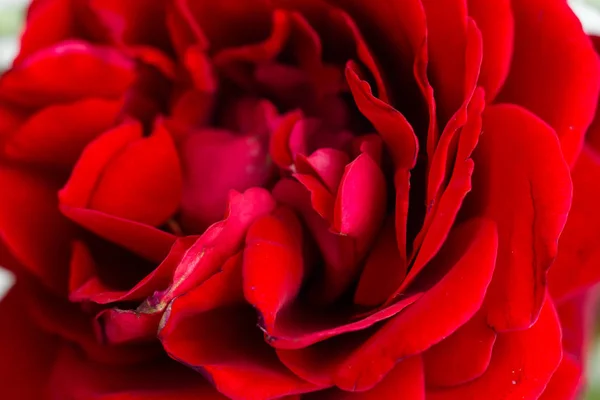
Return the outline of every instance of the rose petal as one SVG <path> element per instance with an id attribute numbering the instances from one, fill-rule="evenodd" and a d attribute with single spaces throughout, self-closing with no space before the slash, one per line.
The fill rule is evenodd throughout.
<path id="1" fill-rule="evenodd" d="M 412 74 L 413 63 L 422 43 L 426 37 L 427 26 L 422 2 L 418 0 L 375 2 L 366 2 L 359 0 L 327 0 L 331 3 L 346 11 L 353 19 L 369 45 L 374 60 L 379 67 L 383 82 L 386 82 L 388 87 L 399 88 L 396 92 L 402 94 L 389 93 L 391 103 L 397 106 L 400 111 L 414 110 L 415 104 L 415 99 L 418 99 L 418 88 Z M 393 55 L 388 49 L 394 49 Z"/>
<path id="2" fill-rule="evenodd" d="M 306 398 L 312 400 L 376 400 L 400 397 L 401 398 L 413 400 L 424 400 L 425 396 L 422 361 L 420 356 L 414 356 L 399 362 L 389 374 L 376 386 L 370 390 L 362 392 L 347 392 L 336 389 L 327 390 L 307 395 Z"/>
<path id="3" fill-rule="evenodd" d="M 69 104 L 50 106 L 35 114 L 24 123 L 10 138 L 6 144 L 5 153 L 11 159 L 28 162 L 48 164 L 52 166 L 71 167 L 76 162 L 86 145 L 103 132 L 112 127 L 120 113 L 123 106 L 122 100 L 110 100 L 90 98 Z"/>
<path id="4" fill-rule="evenodd" d="M 109 241 L 119 245 L 141 257 L 158 263 L 162 261 L 177 238 L 173 235 L 148 225 L 142 224 L 137 222 L 116 217 L 97 211 L 83 208 L 71 207 L 60 204 L 60 210 L 66 217 L 99 236 Z"/>
<path id="5" fill-rule="evenodd" d="M 385 302 L 394 292 L 400 285 L 406 274 L 407 265 L 406 260 L 401 258 L 398 248 L 395 233 L 395 227 L 391 219 L 388 219 L 375 242 L 367 258 L 354 295 L 354 303 L 369 306 L 376 306 Z"/>
<path id="6" fill-rule="evenodd" d="M 225 66 L 230 63 L 245 62 L 254 64 L 271 62 L 279 55 L 289 38 L 291 27 L 289 13 L 281 10 L 275 10 L 272 15 L 272 30 L 269 36 L 264 41 L 240 46 L 241 47 L 228 47 L 218 52 L 214 57 L 214 63 L 218 66 Z"/>
<path id="7" fill-rule="evenodd" d="M 243 44 L 257 42 L 269 36 L 271 24 L 270 3 L 264 0 L 253 1 L 252 3 L 240 3 L 235 0 L 225 0 L 217 3 L 213 2 L 199 2 L 191 0 L 176 0 L 177 9 L 198 37 L 208 41 L 213 52 L 228 47 L 238 46 Z"/>
<path id="8" fill-rule="evenodd" d="M 61 297 L 57 297 L 45 292 L 41 287 L 34 287 L 28 291 L 28 298 L 21 304 L 33 322 L 41 329 L 57 337 L 61 338 L 92 362 L 108 363 L 114 365 L 129 365 L 148 361 L 156 357 L 159 349 L 153 345 L 142 344 L 135 346 L 109 346 L 99 341 L 95 334 L 93 324 L 88 314 L 84 313 L 79 305 L 71 303 Z"/>
<path id="9" fill-rule="evenodd" d="M 225 261 L 229 257 L 241 248 L 248 228 L 259 218 L 272 212 L 275 208 L 275 202 L 268 191 L 260 188 L 251 188 L 242 194 L 231 191 L 227 215 L 224 220 L 211 226 L 186 253 L 176 270 L 173 279 L 173 284 L 169 289 L 162 301 L 167 302 L 180 294 L 185 293 L 212 276 Z"/>
<path id="10" fill-rule="evenodd" d="M 33 54 L 4 74 L 0 80 L 0 98 L 30 107 L 41 106 L 56 102 L 71 102 L 87 97 L 117 98 L 123 95 L 134 79 L 134 62 L 115 49 L 91 45 L 87 43 L 76 41 L 66 41 L 43 49 Z"/>
<path id="11" fill-rule="evenodd" d="M 476 214 L 484 214 L 498 223 L 499 241 L 498 265 L 487 297 L 488 321 L 496 331 L 530 327 L 536 319 L 544 298 L 546 282 L 546 273 L 556 255 L 558 238 L 566 221 L 571 202 L 571 181 L 568 167 L 563 158 L 558 141 L 553 130 L 532 114 L 517 105 L 499 105 L 486 108 L 483 119 L 483 134 L 474 155 L 476 166 L 472 201 L 467 208 Z"/>
<path id="12" fill-rule="evenodd" d="M 251 187 L 264 186 L 272 174 L 272 165 L 268 159 L 267 136 L 259 132 L 245 135 L 235 135 L 227 131 L 205 130 L 189 135 L 184 141 L 182 153 L 184 176 L 184 188 L 182 202 L 182 221 L 185 227 L 189 230 L 201 232 L 204 228 L 222 217 L 226 209 L 227 197 L 230 190 L 243 191 Z"/>
<path id="13" fill-rule="evenodd" d="M 344 170 L 349 161 L 348 155 L 342 151 L 329 148 L 322 148 L 317 150 L 307 157 L 301 154 L 298 154 L 295 161 L 297 171 L 303 174 L 310 174 L 320 179 L 326 186 L 329 192 L 333 195 L 337 194 L 340 183 L 344 174 Z"/>
<path id="14" fill-rule="evenodd" d="M 380 168 L 371 157 L 364 153 L 346 166 L 336 197 L 333 219 L 333 229 L 343 235 L 352 237 L 356 239 L 359 252 L 371 242 L 373 237 L 380 227 L 385 215 L 386 203 L 386 185 L 385 178 Z"/>
<path id="15" fill-rule="evenodd" d="M 585 292 L 561 301 L 555 305 L 561 323 L 562 337 L 562 341 L 564 352 L 569 354 L 574 360 L 578 361 L 581 367 L 582 367 L 590 351 L 590 345 L 592 342 L 593 326 L 595 318 L 594 303 L 594 294 Z"/>
<path id="16" fill-rule="evenodd" d="M 58 195 L 62 204 L 66 206 L 87 208 L 105 213 L 117 217 L 153 226 L 157 226 L 165 222 L 177 209 L 181 198 L 182 180 L 178 156 L 169 133 L 161 125 L 157 126 L 152 136 L 141 139 L 141 125 L 126 123 L 106 133 L 93 142 L 85 149 L 68 182 Z"/>
<path id="17" fill-rule="evenodd" d="M 594 228 L 600 224 L 600 213 L 598 207 L 598 201 L 600 201 L 600 188 L 597 183 L 600 179 L 600 155 L 589 146 L 586 146 L 581 153 L 572 171 L 573 187 L 573 202 L 565 228 L 561 236 L 556 260 L 550 269 L 548 275 L 549 288 L 553 298 L 560 299 L 584 290 L 597 283 L 600 279 L 600 270 L 596 267 L 600 258 L 600 244 L 598 235 Z"/>
<path id="18" fill-rule="evenodd" d="M 473 398 L 485 398 L 491 400 L 513 398 L 539 398 L 560 363 L 562 356 L 562 350 L 560 342 L 560 325 L 551 300 L 546 296 L 539 318 L 529 329 L 499 334 L 492 355 L 490 365 L 485 373 L 479 378 L 467 384 L 441 390 L 428 390 L 427 398 L 434 400 L 447 400 Z"/>
<path id="19" fill-rule="evenodd" d="M 16 259 L 30 272 L 40 279 L 43 284 L 55 291 L 62 293 L 66 290 L 70 240 L 73 234 L 72 224 L 58 212 L 57 195 L 58 185 L 49 177 L 30 171 L 11 168 L 0 165 L 0 187 L 2 191 L 0 198 L 0 238 Z M 5 254 L 0 254 L 0 261 L 4 262 Z"/>
<path id="20" fill-rule="evenodd" d="M 460 385 L 480 377 L 487 369 L 491 359 L 492 351 L 496 338 L 496 333 L 487 325 L 485 313 L 480 312 L 446 339 L 432 347 L 424 353 L 425 374 L 428 387 L 440 387 Z"/>
<path id="21" fill-rule="evenodd" d="M 97 327 L 97 335 L 101 342 L 111 345 L 117 345 L 127 343 L 151 342 L 155 340 L 162 315 L 159 313 L 141 313 L 129 310 L 123 310 L 116 308 L 106 309 L 96 315 L 95 320 Z"/>
<path id="22" fill-rule="evenodd" d="M 134 366 L 115 367 L 88 361 L 68 346 L 64 346 L 59 353 L 47 390 L 51 399 L 60 399 L 85 400 L 89 399 L 108 400 L 188 400 L 200 398 L 210 400 L 226 400 L 213 387 L 196 373 L 188 370 L 174 362 L 163 360 L 156 361 Z"/>
<path id="23" fill-rule="evenodd" d="M 582 28 L 579 20 L 567 3 L 561 0 L 536 0 L 524 2 L 514 0 L 511 2 L 515 23 L 515 46 L 509 75 L 501 92 L 498 97 L 498 102 L 518 104 L 531 111 L 553 127 L 560 140 L 563 153 L 567 163 L 572 164 L 581 148 L 585 133 L 594 116 L 600 85 L 600 71 L 598 59 L 591 42 Z"/>
<path id="24" fill-rule="evenodd" d="M 386 144 L 392 155 L 396 168 L 412 168 L 415 164 L 418 151 L 418 142 L 411 126 L 401 113 L 388 104 L 376 98 L 372 94 L 371 89 L 368 83 L 360 79 L 355 71 L 355 67 L 351 62 L 346 69 L 346 78 L 350 87 L 357 106 L 363 115 L 371 122 Z"/>
<path id="25" fill-rule="evenodd" d="M 244 252 L 244 266 L 243 270 L 244 284 L 244 293 L 246 300 L 258 310 L 264 328 L 268 331 L 275 325 L 278 312 L 295 299 L 299 292 L 305 276 L 305 268 L 302 253 L 302 226 L 291 210 L 284 208 L 280 208 L 271 215 L 262 217 L 251 225 L 246 236 L 246 246 Z"/>
<path id="26" fill-rule="evenodd" d="M 0 386 L 0 397 L 7 399 L 39 399 L 44 398 L 44 391 L 45 385 L 51 372 L 59 340 L 56 336 L 45 333 L 31 320 L 23 306 L 23 299 L 27 297 L 27 291 L 31 289 L 19 281 L 0 302 L 0 319 L 5 322 L 0 332 L 0 340 L 3 344 L 0 359 L 0 373 L 3 382 Z"/>
<path id="27" fill-rule="evenodd" d="M 416 254 L 414 262 L 403 284 L 397 289 L 396 293 L 402 292 L 418 275 L 440 248 L 453 225 L 456 217 L 463 203 L 464 198 L 471 189 L 471 179 L 474 168 L 474 163 L 470 157 L 477 144 L 482 128 L 481 114 L 484 108 L 484 92 L 479 90 L 474 93 L 472 102 L 466 111 L 466 115 L 457 116 L 456 122 L 461 116 L 465 120 L 456 123 L 465 123 L 459 135 L 455 140 L 456 152 L 454 165 L 445 190 L 441 194 L 438 202 L 430 202 L 432 209 L 426 215 L 425 222 L 414 242 L 413 256 Z M 444 153 L 439 157 L 444 158 L 452 140 L 452 133 L 448 132 L 448 137 L 444 131 L 435 154 Z M 434 160 L 429 178 L 433 181 L 434 167 L 438 165 Z M 447 126 L 451 125 L 455 120 L 454 118 Z M 457 114 L 462 114 L 463 107 Z"/>
<path id="28" fill-rule="evenodd" d="M 279 363 L 270 347 L 264 342 L 261 331 L 255 327 L 255 314 L 245 306 L 199 309 L 194 298 L 196 293 L 201 293 L 202 287 L 175 299 L 171 305 L 159 337 L 165 349 L 170 356 L 202 373 L 210 379 L 219 391 L 229 397 L 238 398 L 248 397 L 257 398 L 272 398 L 315 390 L 319 387 L 303 381 L 294 375 Z M 217 303 L 211 307 L 220 307 Z M 188 311 L 188 305 L 193 307 Z"/>
<path id="29" fill-rule="evenodd" d="M 481 33 L 483 41 L 483 55 L 479 83 L 485 90 L 487 103 L 491 103 L 505 81 L 510 70 L 514 43 L 514 20 L 510 0 L 505 0 L 490 2 L 479 0 L 468 0 L 468 13 L 475 21 Z"/>
<path id="30" fill-rule="evenodd" d="M 111 38 L 118 44 L 126 44 L 130 45 L 137 44 L 151 45 L 158 48 L 168 48 L 168 36 L 164 20 L 165 8 L 166 0 L 134 0 L 126 2 L 118 0 L 91 0 L 89 6 L 101 22 L 103 26 L 108 32 Z"/>
<path id="31" fill-rule="evenodd" d="M 422 0 L 427 22 L 428 58 L 428 70 L 436 95 L 436 100 L 442 124 L 457 110 L 464 101 L 465 95 L 465 83 L 464 79 L 465 61 L 463 57 L 467 40 L 467 24 L 468 18 L 466 1 L 450 1 L 442 8 L 432 0 Z"/>
<path id="32" fill-rule="evenodd" d="M 581 384 L 582 372 L 580 364 L 572 358 L 569 354 L 565 354 L 562 360 L 547 386 L 542 394 L 539 398 L 539 400 L 553 400 L 560 399 L 571 400 L 576 399 Z"/>
<path id="33" fill-rule="evenodd" d="M 352 352 L 340 366 L 335 377 L 335 384 L 345 390 L 366 390 L 377 384 L 394 366 L 400 358 L 419 353 L 435 344 L 455 331 L 478 311 L 482 303 L 495 266 L 497 243 L 496 228 L 492 222 L 484 220 L 472 220 L 456 229 L 437 258 L 445 268 L 452 267 L 441 280 L 412 305 L 386 323 L 362 345 Z M 465 292 L 464 287 L 469 287 L 469 291 Z"/>
<path id="34" fill-rule="evenodd" d="M 186 252 L 198 238 L 194 236 L 188 236 L 176 240 L 168 254 L 154 270 L 128 290 L 117 290 L 108 287 L 101 281 L 94 266 L 94 261 L 89 251 L 82 243 L 74 242 L 73 253 L 71 261 L 70 300 L 75 302 L 80 301 L 89 301 L 101 304 L 129 301 L 140 301 L 158 291 L 167 289 L 172 279 L 173 273 Z"/>

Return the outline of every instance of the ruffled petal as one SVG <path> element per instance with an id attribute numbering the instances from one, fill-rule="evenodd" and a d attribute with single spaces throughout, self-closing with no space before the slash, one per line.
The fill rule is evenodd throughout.
<path id="1" fill-rule="evenodd" d="M 50 177 L 31 171 L 12 168 L 0 165 L 0 187 L 2 191 L 0 198 L 0 238 L 16 259 L 30 272 L 40 279 L 43 284 L 57 292 L 65 293 L 68 281 L 67 274 L 70 241 L 74 233 L 74 229 L 67 219 L 62 216 L 58 210 L 57 197 L 58 186 Z M 5 256 L 0 254 L 0 263 Z"/>
<path id="2" fill-rule="evenodd" d="M 473 380 L 481 376 L 488 368 L 491 358 L 493 347 L 496 340 L 496 333 L 486 324 L 486 316 L 484 312 L 479 312 L 468 322 L 443 341 L 435 345 L 424 353 L 425 374 L 428 387 L 435 387 L 456 386 Z"/>
<path id="3" fill-rule="evenodd" d="M 471 398 L 483 398 L 493 400 L 511 398 L 538 398 L 542 393 L 562 360 L 562 347 L 560 341 L 560 324 L 551 300 L 546 296 L 539 317 L 531 328 L 519 331 L 499 334 L 492 355 L 490 365 L 485 373 L 479 378 L 466 384 L 439 390 L 430 389 L 427 393 L 427 399 L 436 400 L 461 400 Z"/>
<path id="4" fill-rule="evenodd" d="M 474 188 L 467 210 L 477 215 L 485 215 L 497 222 L 499 237 L 498 265 L 486 301 L 489 323 L 497 331 L 527 328 L 535 322 L 545 296 L 546 274 L 556 255 L 559 237 L 566 221 L 571 202 L 571 180 L 568 166 L 564 160 L 558 141 L 553 130 L 534 115 L 520 107 L 511 105 L 499 105 L 486 108 L 483 119 L 483 134 L 474 155 L 475 163 Z"/>
<path id="5" fill-rule="evenodd" d="M 123 106 L 123 100 L 97 99 L 91 98 L 69 104 L 49 106 L 32 116 L 12 134 L 5 144 L 4 153 L 9 159 L 39 164 L 69 168 L 76 162 L 86 145 L 102 133 L 112 127 L 117 121 Z"/>
<path id="6" fill-rule="evenodd" d="M 133 60 L 125 56 L 116 49 L 91 45 L 87 43 L 78 41 L 65 41 L 38 51 L 27 58 L 4 74 L 0 80 L 0 98 L 9 101 L 22 105 L 32 107 L 41 106 L 59 102 L 71 102 L 89 97 L 117 98 L 123 95 L 133 82 L 135 77 L 135 66 Z"/>
<path id="7" fill-rule="evenodd" d="M 112 216 L 153 226 L 157 226 L 165 222 L 177 209 L 181 200 L 182 178 L 179 159 L 170 134 L 161 125 L 157 126 L 152 136 L 142 139 L 142 130 L 139 124 L 128 122 L 104 134 L 86 148 L 74 169 L 69 180 L 59 195 L 61 205 L 76 208 L 85 208 L 105 213 Z"/>
<path id="8" fill-rule="evenodd" d="M 497 245 L 496 229 L 493 223 L 483 220 L 473 220 L 457 228 L 446 243 L 438 257 L 445 267 L 450 267 L 441 280 L 412 305 L 385 324 L 362 345 L 349 355 L 341 365 L 335 376 L 335 385 L 346 390 L 363 390 L 373 387 L 391 370 L 398 360 L 411 355 L 420 353 L 454 332 L 477 312 L 483 302 L 495 265 Z M 471 289 L 467 292 L 463 291 L 465 286 Z M 446 272 L 436 268 L 439 274 Z"/>

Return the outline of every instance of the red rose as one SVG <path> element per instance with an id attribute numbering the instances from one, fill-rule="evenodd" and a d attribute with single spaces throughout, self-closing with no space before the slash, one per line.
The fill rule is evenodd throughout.
<path id="1" fill-rule="evenodd" d="M 31 3 L 19 55 L 0 82 L 0 264 L 15 272 L 18 282 L 1 304 L 0 394 L 3 399 L 426 399 L 569 399 L 580 389 L 585 349 L 587 289 L 600 279 L 599 225 L 600 123 L 592 125 L 600 85 L 599 62 L 593 46 L 564 0 L 397 0 L 383 1 L 351 0 L 36 0 Z"/>

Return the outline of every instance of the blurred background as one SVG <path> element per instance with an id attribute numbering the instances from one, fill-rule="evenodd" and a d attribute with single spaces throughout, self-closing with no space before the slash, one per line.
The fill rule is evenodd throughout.
<path id="1" fill-rule="evenodd" d="M 0 0 L 0 71 L 8 68 L 18 49 L 18 40 L 25 14 L 25 8 L 29 0 Z M 600 324 L 599 322 L 594 336 L 596 339 L 594 344 L 590 349 L 588 365 L 588 386 L 584 400 L 600 400 Z M 592 34 L 600 35 L 600 0 L 569 0 L 569 4 L 580 19 L 585 30 Z M 13 277 L 7 271 L 0 268 L 0 300 L 13 283 Z"/>

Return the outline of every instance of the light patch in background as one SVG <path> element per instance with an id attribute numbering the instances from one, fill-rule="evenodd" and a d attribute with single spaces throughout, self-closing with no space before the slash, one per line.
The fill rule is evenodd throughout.
<path id="1" fill-rule="evenodd" d="M 0 0 L 0 71 L 8 68 L 16 55 L 18 50 L 18 45 L 19 35 L 24 17 L 24 9 L 29 0 Z"/>
<path id="2" fill-rule="evenodd" d="M 10 288 L 11 288 L 15 281 L 15 277 L 12 273 L 5 269 L 0 267 L 0 301 L 4 297 Z"/>
<path id="3" fill-rule="evenodd" d="M 569 0 L 569 4 L 574 12 L 580 20 L 585 31 L 591 34 L 600 35 L 600 0 Z"/>

